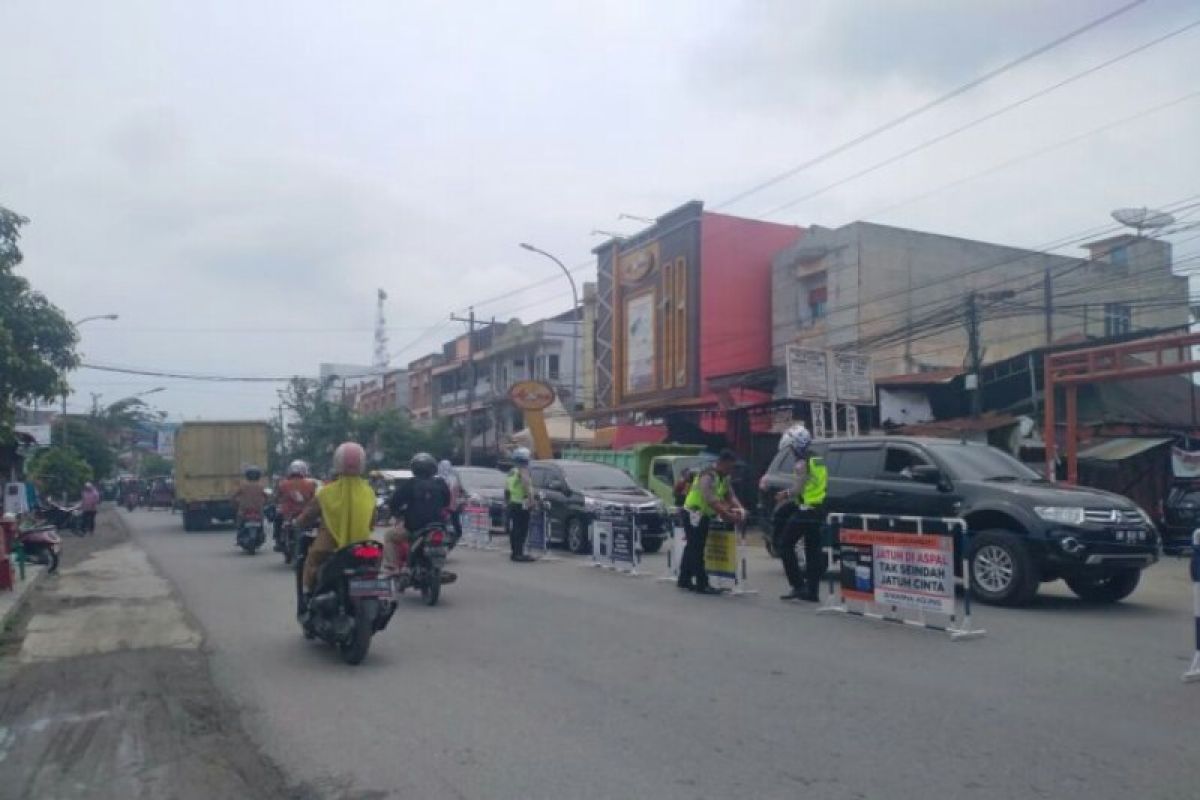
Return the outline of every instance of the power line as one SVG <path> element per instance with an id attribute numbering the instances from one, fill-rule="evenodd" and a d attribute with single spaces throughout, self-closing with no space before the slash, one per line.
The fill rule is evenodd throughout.
<path id="1" fill-rule="evenodd" d="M 851 182 L 904 159 L 1050 93 L 1199 26 L 1199 19 L 1185 25 L 1102 62 L 951 130 L 926 140 L 897 154 L 842 178 L 832 183 L 775 207 L 759 216 L 769 217 L 845 184 Z"/>
<path id="2" fill-rule="evenodd" d="M 714 210 L 727 207 L 751 195 L 776 185 L 808 169 L 902 124 L 979 86 L 1004 73 L 1043 54 L 1141 5 L 1146 0 L 1135 0 L 1104 15 L 1052 41 L 1038 47 L 1001 66 L 973 79 L 942 95 L 845 142 L 773 177 L 752 186 L 715 206 Z"/>

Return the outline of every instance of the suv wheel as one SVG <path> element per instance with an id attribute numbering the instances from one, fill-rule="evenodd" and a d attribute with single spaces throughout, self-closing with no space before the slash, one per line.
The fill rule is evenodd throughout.
<path id="1" fill-rule="evenodd" d="M 1136 569 L 1130 569 L 1106 576 L 1073 576 L 1065 579 L 1068 586 L 1075 594 L 1083 600 L 1096 603 L 1115 603 L 1129 596 L 1139 584 L 1141 571 Z"/>
<path id="2" fill-rule="evenodd" d="M 982 602 L 995 605 L 1014 606 L 1028 605 L 1036 594 L 1039 583 L 1028 549 L 1018 536 L 1005 530 L 987 530 L 975 534 L 971 539 L 969 560 L 971 589 L 975 597 Z"/>
<path id="3" fill-rule="evenodd" d="M 565 539 L 567 548 L 572 552 L 578 554 L 588 554 L 591 550 L 591 544 L 587 529 L 581 517 L 570 517 L 566 523 L 566 534 Z"/>

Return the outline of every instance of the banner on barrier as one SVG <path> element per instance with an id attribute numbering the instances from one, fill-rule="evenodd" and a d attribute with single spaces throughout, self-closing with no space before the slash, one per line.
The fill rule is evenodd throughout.
<path id="1" fill-rule="evenodd" d="M 593 547 L 593 562 L 600 563 L 611 562 L 612 523 L 608 521 L 594 521 L 591 526 L 591 535 Z"/>
<path id="2" fill-rule="evenodd" d="M 525 546 L 527 554 L 534 551 L 545 552 L 548 548 L 547 527 L 548 521 L 547 514 L 543 511 L 531 511 Z"/>
<path id="3" fill-rule="evenodd" d="M 844 596 L 855 599 L 870 601 L 880 605 L 950 615 L 955 612 L 953 538 L 945 536 L 842 529 L 839 535 L 839 545 L 842 557 L 841 584 Z"/>
<path id="4" fill-rule="evenodd" d="M 630 517 L 625 517 L 609 523 L 611 530 L 611 560 L 615 566 L 625 565 L 631 569 L 636 569 L 638 561 L 635 525 Z"/>
<path id="5" fill-rule="evenodd" d="M 710 531 L 707 536 L 704 553 L 705 568 L 710 578 L 722 578 L 736 581 L 738 569 L 738 538 L 736 533 L 732 531 Z"/>

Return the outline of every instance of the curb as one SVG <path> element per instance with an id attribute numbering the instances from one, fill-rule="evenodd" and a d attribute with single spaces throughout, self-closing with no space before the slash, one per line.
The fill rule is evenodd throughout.
<path id="1" fill-rule="evenodd" d="M 23 581 L 18 581 L 12 593 L 0 593 L 0 631 L 4 631 L 23 606 L 29 593 L 40 580 L 47 574 L 44 567 L 27 565 L 27 578 Z M 13 568 L 15 573 L 16 568 L 14 564 Z"/>

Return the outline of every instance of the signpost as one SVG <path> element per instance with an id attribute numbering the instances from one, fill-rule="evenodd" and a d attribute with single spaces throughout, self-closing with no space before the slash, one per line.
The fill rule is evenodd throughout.
<path id="1" fill-rule="evenodd" d="M 814 436 L 824 438 L 828 435 L 837 436 L 839 421 L 839 403 L 846 407 L 845 431 L 849 435 L 857 435 L 858 430 L 856 405 L 875 405 L 875 389 L 871 373 L 871 360 L 869 355 L 804 347 L 800 345 L 788 345 L 785 349 L 788 398 L 809 401 L 811 408 L 811 420 Z M 825 406 L 828 401 L 831 413 L 827 416 Z"/>

